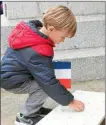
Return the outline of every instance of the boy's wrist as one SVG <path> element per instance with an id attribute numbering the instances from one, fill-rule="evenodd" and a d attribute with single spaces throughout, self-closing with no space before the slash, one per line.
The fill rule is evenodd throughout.
<path id="1" fill-rule="evenodd" d="M 68 105 L 68 106 L 73 103 L 74 99 L 74 95 L 72 99 L 71 99 L 69 104 Z"/>

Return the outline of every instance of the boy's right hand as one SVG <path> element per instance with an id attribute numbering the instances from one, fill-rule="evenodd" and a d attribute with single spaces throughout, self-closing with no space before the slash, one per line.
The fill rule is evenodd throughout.
<path id="1" fill-rule="evenodd" d="M 84 110 L 84 103 L 80 101 L 76 100 L 73 100 L 68 106 L 73 109 L 79 112 Z"/>

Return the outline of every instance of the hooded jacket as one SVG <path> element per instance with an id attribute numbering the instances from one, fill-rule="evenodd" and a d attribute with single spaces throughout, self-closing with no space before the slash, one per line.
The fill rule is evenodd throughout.
<path id="1" fill-rule="evenodd" d="M 54 72 L 52 61 L 54 53 L 53 50 L 54 45 L 52 41 L 44 34 L 39 31 L 38 28 L 41 27 L 42 27 L 42 23 L 40 21 L 36 20 L 32 20 L 32 21 L 25 22 L 23 21 L 16 25 L 16 26 L 12 31 L 9 37 L 8 36 L 9 47 L 6 52 L 2 59 L 1 64 L 1 87 L 7 90 L 19 87 L 25 82 L 28 81 L 33 80 L 37 81 L 37 82 L 41 88 L 45 91 L 45 93 L 57 102 L 62 105 L 68 105 L 73 100 L 74 96 L 63 86 L 62 86 L 56 78 Z"/>

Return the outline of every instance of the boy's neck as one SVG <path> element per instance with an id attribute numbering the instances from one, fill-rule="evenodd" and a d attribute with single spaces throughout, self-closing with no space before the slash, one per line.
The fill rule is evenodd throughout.
<path id="1" fill-rule="evenodd" d="M 48 34 L 47 29 L 43 26 L 39 31 L 47 36 L 48 36 Z"/>

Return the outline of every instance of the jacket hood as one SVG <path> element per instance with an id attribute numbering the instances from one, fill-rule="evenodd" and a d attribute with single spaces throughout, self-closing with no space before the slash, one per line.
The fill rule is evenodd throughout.
<path id="1" fill-rule="evenodd" d="M 41 26 L 42 28 L 42 23 L 39 21 L 37 20 L 34 20 L 26 22 L 22 21 L 18 24 L 16 26 L 12 31 L 9 37 L 8 38 L 9 44 L 11 48 L 15 49 L 19 49 L 29 47 L 35 46 L 39 45 L 48 44 L 53 47 L 54 47 L 54 46 L 53 42 L 44 34 L 42 33 L 38 30 Z"/>

